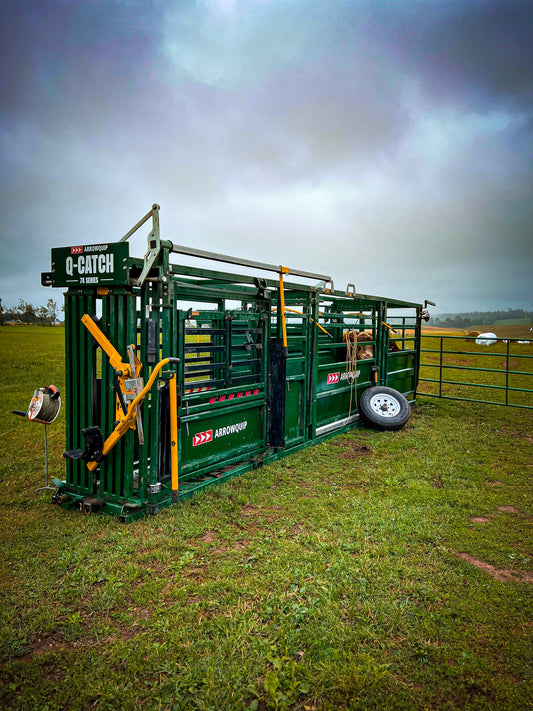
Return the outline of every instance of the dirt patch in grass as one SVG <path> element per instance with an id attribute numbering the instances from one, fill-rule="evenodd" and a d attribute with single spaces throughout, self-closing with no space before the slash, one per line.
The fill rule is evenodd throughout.
<path id="1" fill-rule="evenodd" d="M 191 594 L 187 596 L 185 605 L 189 605 L 198 604 L 202 602 L 203 602 L 203 598 L 195 594 Z"/>
<path id="2" fill-rule="evenodd" d="M 469 519 L 471 523 L 489 523 L 490 519 L 486 517 L 480 516 L 474 516 Z"/>
<path id="3" fill-rule="evenodd" d="M 364 445 L 352 444 L 343 451 L 339 452 L 339 456 L 342 458 L 351 460 L 370 455 L 372 452 L 372 447 Z"/>
<path id="4" fill-rule="evenodd" d="M 250 541 L 246 540 L 240 540 L 236 541 L 233 547 L 234 549 L 239 550 L 245 549 L 246 547 L 250 545 Z"/>
<path id="5" fill-rule="evenodd" d="M 509 360 L 508 367 L 509 371 L 512 371 L 519 368 L 520 362 L 517 360 Z M 504 360 L 500 362 L 500 369 L 505 371 L 507 367 L 507 362 L 508 361 Z"/>
<path id="6" fill-rule="evenodd" d="M 197 582 L 205 582 L 206 571 L 206 567 L 197 567 L 181 574 L 183 579 L 191 580 Z"/>
<path id="7" fill-rule="evenodd" d="M 318 492 L 315 486 L 311 482 L 307 481 L 298 481 L 298 487 L 310 493 L 301 495 L 300 494 L 300 498 L 313 498 L 315 497 L 310 495 L 318 495 Z"/>
<path id="8" fill-rule="evenodd" d="M 51 652 L 61 652 L 71 649 L 82 649 L 100 645 L 105 645 L 111 640 L 119 637 L 127 641 L 140 633 L 136 623 L 132 627 L 121 625 L 116 633 L 99 639 L 91 636 L 86 636 L 72 641 L 68 641 L 63 632 L 57 632 L 50 636 L 38 639 L 30 645 L 27 652 L 21 659 L 28 660 L 35 657 L 39 657 Z"/>
<path id="9" fill-rule="evenodd" d="M 298 536 L 305 532 L 303 528 L 297 523 L 296 523 L 291 530 L 290 536 Z"/>
<path id="10" fill-rule="evenodd" d="M 55 682 L 62 682 L 66 680 L 67 676 L 67 670 L 54 663 L 48 662 L 41 667 L 40 672 L 43 676 Z"/>
<path id="11" fill-rule="evenodd" d="M 524 515 L 522 511 L 521 511 L 517 508 L 511 505 L 502 505 L 497 507 L 497 510 L 501 512 L 508 512 L 515 513 L 520 515 Z"/>
<path id="12" fill-rule="evenodd" d="M 131 611 L 140 619 L 145 620 L 149 619 L 152 615 L 152 611 L 146 608 L 136 607 Z"/>
<path id="13" fill-rule="evenodd" d="M 216 537 L 216 533 L 213 531 L 207 530 L 199 539 L 206 543 L 210 543 L 214 541 Z"/>
<path id="14" fill-rule="evenodd" d="M 241 508 L 239 515 L 246 518 L 259 517 L 265 522 L 269 523 L 277 520 L 285 513 L 285 509 L 283 507 L 274 505 L 264 509 L 254 505 L 246 505 Z"/>
<path id="15" fill-rule="evenodd" d="M 487 480 L 487 485 L 492 486 L 501 486 L 502 484 L 502 482 L 498 480 Z"/>
<path id="16" fill-rule="evenodd" d="M 262 513 L 261 509 L 259 509 L 259 507 L 252 505 L 246 505 L 244 506 L 243 506 L 240 512 L 241 517 L 242 516 L 253 516 L 258 515 Z"/>
<path id="17" fill-rule="evenodd" d="M 467 562 L 490 575 L 495 580 L 503 582 L 525 582 L 533 585 L 533 574 L 523 571 L 511 571 L 507 569 L 501 569 L 482 561 L 476 559 L 472 556 L 466 553 L 454 553 L 457 557 Z"/>
<path id="18" fill-rule="evenodd" d="M 24 658 L 28 658 L 36 656 L 39 657 L 48 652 L 56 651 L 67 647 L 68 646 L 63 633 L 57 632 L 50 636 L 37 640 L 30 645 L 27 653 Z"/>

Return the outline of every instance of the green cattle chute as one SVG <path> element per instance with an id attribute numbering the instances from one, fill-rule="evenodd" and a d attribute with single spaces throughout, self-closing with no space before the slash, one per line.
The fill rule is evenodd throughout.
<path id="1" fill-rule="evenodd" d="M 42 284 L 69 287 L 65 295 L 66 357 L 66 475 L 53 500 L 64 507 L 115 514 L 125 523 L 192 495 L 206 487 L 255 468 L 260 476 L 261 465 L 360 424 L 358 405 L 362 392 L 374 385 L 394 388 L 413 403 L 418 383 L 422 304 L 359 294 L 351 283 L 345 292 L 335 290 L 330 276 L 179 246 L 159 238 L 159 208 L 156 204 L 119 242 L 52 249 L 52 270 L 42 275 Z M 152 226 L 144 259 L 130 257 L 127 238 L 150 219 Z M 172 253 L 219 263 L 217 269 L 175 264 L 169 260 Z M 136 412 L 128 414 L 132 402 L 158 366 L 158 371 Z M 220 264 L 234 264 L 252 271 L 248 276 L 220 270 Z M 112 448 L 104 454 L 102 445 L 118 429 Z M 135 357 L 142 365 L 140 373 L 128 365 Z M 81 322 L 84 315 L 91 317 L 91 331 Z M 100 347 L 96 333 L 103 333 L 105 348 Z M 142 434 L 137 426 L 142 414 Z"/>

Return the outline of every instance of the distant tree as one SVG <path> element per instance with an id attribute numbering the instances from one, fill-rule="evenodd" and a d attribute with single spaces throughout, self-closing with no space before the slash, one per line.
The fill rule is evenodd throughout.
<path id="1" fill-rule="evenodd" d="M 57 320 L 57 316 L 58 306 L 56 302 L 51 298 L 47 302 L 46 307 L 48 322 L 50 325 L 54 324 Z"/>
<path id="2" fill-rule="evenodd" d="M 0 325 L 3 325 L 4 321 L 4 309 L 2 305 L 2 300 L 0 297 Z"/>
<path id="3" fill-rule="evenodd" d="M 41 324 L 46 324 L 48 319 L 48 315 L 47 308 L 44 306 L 40 306 L 35 309 L 35 314 L 37 322 Z"/>
<path id="4" fill-rule="evenodd" d="M 37 318 L 33 305 L 23 299 L 19 299 L 19 303 L 14 310 L 18 317 L 21 321 L 28 324 L 36 322 Z"/>

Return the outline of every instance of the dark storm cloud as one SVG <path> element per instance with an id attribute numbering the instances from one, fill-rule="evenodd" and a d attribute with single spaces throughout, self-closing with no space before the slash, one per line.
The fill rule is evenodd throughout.
<path id="1" fill-rule="evenodd" d="M 418 3 L 394 8 L 389 5 L 373 17 L 372 26 L 383 46 L 394 53 L 409 73 L 417 77 L 427 94 L 434 99 L 487 109 L 499 105 L 520 109 L 531 106 L 533 101 L 533 14 L 530 1 L 477 0 L 472 2 L 430 3 Z"/>
<path id="2" fill-rule="evenodd" d="M 44 120 L 57 120 L 67 125 L 72 113 L 86 112 L 86 121 L 97 121 L 96 128 L 125 100 L 129 110 L 131 101 L 137 92 L 147 88 L 153 76 L 160 22 L 154 5 L 140 2 L 51 2 L 4 2 L 4 20 L 2 24 L 2 89 L 4 110 Z M 34 113 L 37 107 L 40 112 L 37 118 Z"/>
<path id="3" fill-rule="evenodd" d="M 19 297 L 17 283 L 38 284 L 38 272 L 48 267 L 48 251 L 53 245 L 116 240 L 157 200 L 162 206 L 162 232 L 173 241 L 270 261 L 282 260 L 312 270 L 325 268 L 343 282 L 356 280 L 360 290 L 409 298 L 450 298 L 445 310 L 483 306 L 532 305 L 530 270 L 532 159 L 532 13 L 526 2 L 376 2 L 241 2 L 206 0 L 202 2 L 4 2 L 2 29 L 2 215 L 0 295 L 9 303 Z M 43 302 L 51 293 L 36 287 L 31 298 Z"/>

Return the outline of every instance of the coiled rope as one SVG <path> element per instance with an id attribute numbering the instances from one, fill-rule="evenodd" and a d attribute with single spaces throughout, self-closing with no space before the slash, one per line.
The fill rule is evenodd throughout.
<path id="1" fill-rule="evenodd" d="M 346 334 L 346 365 L 345 370 L 346 374 L 346 378 L 350 384 L 350 398 L 348 418 L 350 418 L 352 410 L 352 403 L 355 402 L 355 406 L 357 410 L 357 358 L 358 332 L 355 330 L 349 329 Z"/>

